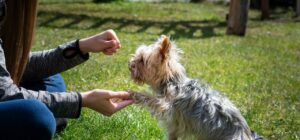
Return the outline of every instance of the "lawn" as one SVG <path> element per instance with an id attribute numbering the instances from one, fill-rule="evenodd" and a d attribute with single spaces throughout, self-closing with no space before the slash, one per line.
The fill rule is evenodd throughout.
<path id="1" fill-rule="evenodd" d="M 260 21 L 258 11 L 251 11 L 248 23 L 247 33 L 245 37 L 229 36 L 225 35 L 226 24 L 224 19 L 229 7 L 207 3 L 196 4 L 184 3 L 134 3 L 122 2 L 110 3 L 72 2 L 53 2 L 49 3 L 44 0 L 39 4 L 38 20 L 35 41 L 33 50 L 40 50 L 53 48 L 60 44 L 74 39 L 86 37 L 108 29 L 114 29 L 119 37 L 123 47 L 115 56 L 106 56 L 102 54 L 92 54 L 88 62 L 62 73 L 69 91 L 84 91 L 96 88 L 119 90 L 125 90 L 148 91 L 150 87 L 137 85 L 130 80 L 127 64 L 129 57 L 139 45 L 153 43 L 162 33 L 170 36 L 184 52 L 181 61 L 185 67 L 188 75 L 205 81 L 214 88 L 223 92 L 241 111 L 251 128 L 269 140 L 298 140 L 300 136 L 300 29 L 300 20 L 289 18 L 290 12 L 284 13 L 269 21 Z M 96 139 L 111 140 L 147 140 L 166 139 L 165 131 L 158 121 L 146 110 L 133 105 L 115 114 L 111 117 L 107 117 L 87 109 L 82 110 L 80 119 L 70 120 L 68 126 L 64 132 L 56 135 L 54 139 L 83 139 L 92 140 Z"/>

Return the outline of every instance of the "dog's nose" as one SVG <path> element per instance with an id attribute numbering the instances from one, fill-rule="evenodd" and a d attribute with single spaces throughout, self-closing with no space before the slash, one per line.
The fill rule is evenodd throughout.
<path id="1" fill-rule="evenodd" d="M 129 62 L 128 65 L 129 69 L 131 70 L 135 68 L 135 64 L 133 62 Z"/>
<path id="2" fill-rule="evenodd" d="M 132 67 L 132 65 L 130 61 L 128 61 L 128 68 L 131 69 Z"/>

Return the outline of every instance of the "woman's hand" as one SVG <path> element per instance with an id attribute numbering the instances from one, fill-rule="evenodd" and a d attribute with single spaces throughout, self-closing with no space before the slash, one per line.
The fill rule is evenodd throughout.
<path id="1" fill-rule="evenodd" d="M 80 49 L 84 54 L 90 52 L 102 52 L 107 55 L 111 55 L 117 51 L 117 49 L 121 48 L 121 45 L 119 40 L 116 34 L 113 30 L 108 30 L 103 32 L 87 38 L 81 39 L 79 41 L 79 47 Z"/>
<path id="2" fill-rule="evenodd" d="M 128 99 L 130 98 L 130 94 L 128 92 L 122 91 L 117 92 L 108 90 L 97 89 L 90 91 L 82 93 L 81 92 L 82 98 L 82 107 L 87 107 L 101 113 L 106 116 L 110 116 L 116 112 L 120 110 L 133 103 L 133 101 L 132 99 Z"/>

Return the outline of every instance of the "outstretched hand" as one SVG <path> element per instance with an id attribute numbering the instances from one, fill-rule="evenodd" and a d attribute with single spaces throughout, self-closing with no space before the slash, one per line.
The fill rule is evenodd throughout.
<path id="1" fill-rule="evenodd" d="M 133 101 L 134 100 L 130 99 L 130 95 L 128 92 L 122 91 L 114 92 L 116 91 L 104 90 L 100 89 L 96 89 L 94 90 L 82 93 L 82 105 L 83 107 L 87 107 L 96 111 L 106 116 L 110 116 L 116 112 L 120 110 L 133 103 Z"/>
<path id="2" fill-rule="evenodd" d="M 79 40 L 79 46 L 80 50 L 84 53 L 93 52 L 102 52 L 107 55 L 111 55 L 117 52 L 118 49 L 121 48 L 121 45 L 119 40 L 116 34 L 113 30 L 107 30 L 105 31 L 90 37 L 84 38 Z"/>

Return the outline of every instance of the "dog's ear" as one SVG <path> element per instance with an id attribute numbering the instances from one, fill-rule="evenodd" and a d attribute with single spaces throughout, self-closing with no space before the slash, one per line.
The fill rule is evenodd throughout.
<path id="1" fill-rule="evenodd" d="M 161 36 L 160 49 L 160 53 L 162 57 L 162 60 L 165 60 L 169 55 L 169 53 L 171 49 L 171 43 L 169 37 L 168 37 L 164 35 Z"/>

